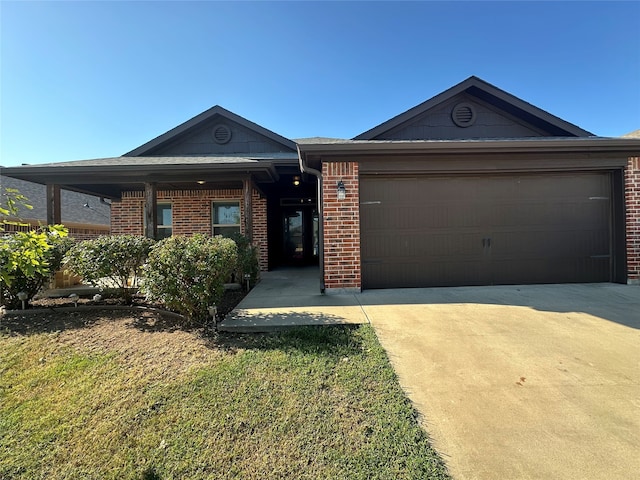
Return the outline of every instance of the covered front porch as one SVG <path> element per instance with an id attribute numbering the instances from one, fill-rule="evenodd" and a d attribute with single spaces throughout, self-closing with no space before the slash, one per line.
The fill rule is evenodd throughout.
<path id="1" fill-rule="evenodd" d="M 227 236 L 236 233 L 244 234 L 258 250 L 259 263 L 262 271 L 285 265 L 292 266 L 318 265 L 319 233 L 316 177 L 300 173 L 296 154 L 277 154 L 244 156 L 122 157 L 28 166 L 2 169 L 4 175 L 46 185 L 47 224 L 61 224 L 62 197 L 61 189 L 89 193 L 103 199 L 111 205 L 111 234 L 143 235 L 157 240 L 171 235 L 190 235 L 196 233 Z"/>

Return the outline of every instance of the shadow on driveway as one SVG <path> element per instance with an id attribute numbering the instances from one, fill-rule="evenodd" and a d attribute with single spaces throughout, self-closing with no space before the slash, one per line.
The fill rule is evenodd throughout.
<path id="1" fill-rule="evenodd" d="M 581 312 L 640 330 L 640 287 L 636 286 L 607 283 L 593 284 L 530 285 L 520 286 L 447 287 L 433 288 L 374 290 L 365 291 L 357 297 L 362 306 L 389 305 L 431 305 L 454 304 L 520 306 L 548 312 Z"/>

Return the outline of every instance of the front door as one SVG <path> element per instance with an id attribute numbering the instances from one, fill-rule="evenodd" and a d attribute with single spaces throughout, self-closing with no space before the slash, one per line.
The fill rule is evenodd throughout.
<path id="1" fill-rule="evenodd" d="M 283 259 L 285 264 L 292 265 L 305 265 L 312 264 L 318 260 L 318 215 L 314 208 L 306 208 L 287 208 L 283 209 Z"/>

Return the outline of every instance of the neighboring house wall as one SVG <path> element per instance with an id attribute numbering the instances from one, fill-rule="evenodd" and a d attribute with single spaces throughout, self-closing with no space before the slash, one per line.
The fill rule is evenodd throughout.
<path id="1" fill-rule="evenodd" d="M 629 159 L 627 168 L 625 172 L 625 192 L 626 214 L 626 233 L 627 255 L 627 273 L 628 283 L 633 284 L 640 284 L 640 157 L 633 157 Z"/>
<path id="2" fill-rule="evenodd" d="M 102 235 L 108 235 L 110 231 L 110 206 L 94 196 L 66 190 L 61 190 L 61 210 L 62 222 L 69 231 L 69 236 L 79 241 L 95 238 Z M 46 207 L 46 187 L 37 183 L 29 182 L 8 177 L 0 176 L 0 185 L 2 189 L 7 188 L 16 189 L 27 198 L 27 203 L 34 208 L 26 209 L 19 206 L 18 214 L 20 218 L 12 219 L 27 225 L 6 225 L 4 230 L 8 232 L 27 231 L 45 225 L 47 216 Z"/>
<path id="3" fill-rule="evenodd" d="M 89 231 L 94 230 L 102 232 L 110 226 L 110 206 L 100 201 L 99 197 L 61 189 L 61 209 L 62 223 L 66 226 L 73 226 L 79 228 L 79 235 L 83 235 L 80 230 L 85 229 Z M 37 226 L 38 222 L 46 223 L 47 214 L 46 209 L 46 187 L 37 183 L 29 182 L 8 177 L 0 176 L 0 185 L 4 188 L 16 189 L 27 198 L 28 202 L 33 208 L 29 210 L 19 209 L 19 215 L 25 219 L 32 219 Z"/>
<path id="4" fill-rule="evenodd" d="M 242 189 L 221 189 L 217 190 L 183 190 L 157 191 L 157 203 L 170 202 L 172 206 L 172 227 L 173 235 L 192 235 L 196 233 L 212 235 L 212 203 L 216 201 L 235 200 L 239 201 L 241 212 L 241 233 L 245 233 L 245 218 Z M 123 192 L 122 200 L 112 202 L 112 222 L 111 229 L 113 234 L 124 234 L 143 235 L 144 192 L 140 191 Z M 258 250 L 260 270 L 266 271 L 268 267 L 268 252 L 266 220 L 267 216 L 266 199 L 260 197 L 259 193 L 254 190 L 252 194 L 252 202 L 253 244 Z"/>
<path id="5" fill-rule="evenodd" d="M 325 286 L 327 292 L 336 292 L 361 291 L 361 276 L 359 200 L 359 166 L 357 162 L 331 162 L 322 164 L 323 186 L 323 219 Z M 337 185 L 338 181 L 343 181 L 347 192 L 345 200 L 337 200 Z"/>

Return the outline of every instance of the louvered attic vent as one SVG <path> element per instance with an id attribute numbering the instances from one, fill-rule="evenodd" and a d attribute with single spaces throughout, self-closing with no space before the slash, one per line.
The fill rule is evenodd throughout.
<path id="1" fill-rule="evenodd" d="M 232 134 L 230 129 L 227 125 L 221 124 L 217 124 L 213 129 L 212 133 L 215 143 L 220 144 L 224 144 L 228 143 L 231 139 Z"/>
<path id="2" fill-rule="evenodd" d="M 476 113 L 474 107 L 469 103 L 459 103 L 453 108 L 452 113 L 452 119 L 454 123 L 458 126 L 463 128 L 471 126 L 475 123 L 476 117 Z"/>

